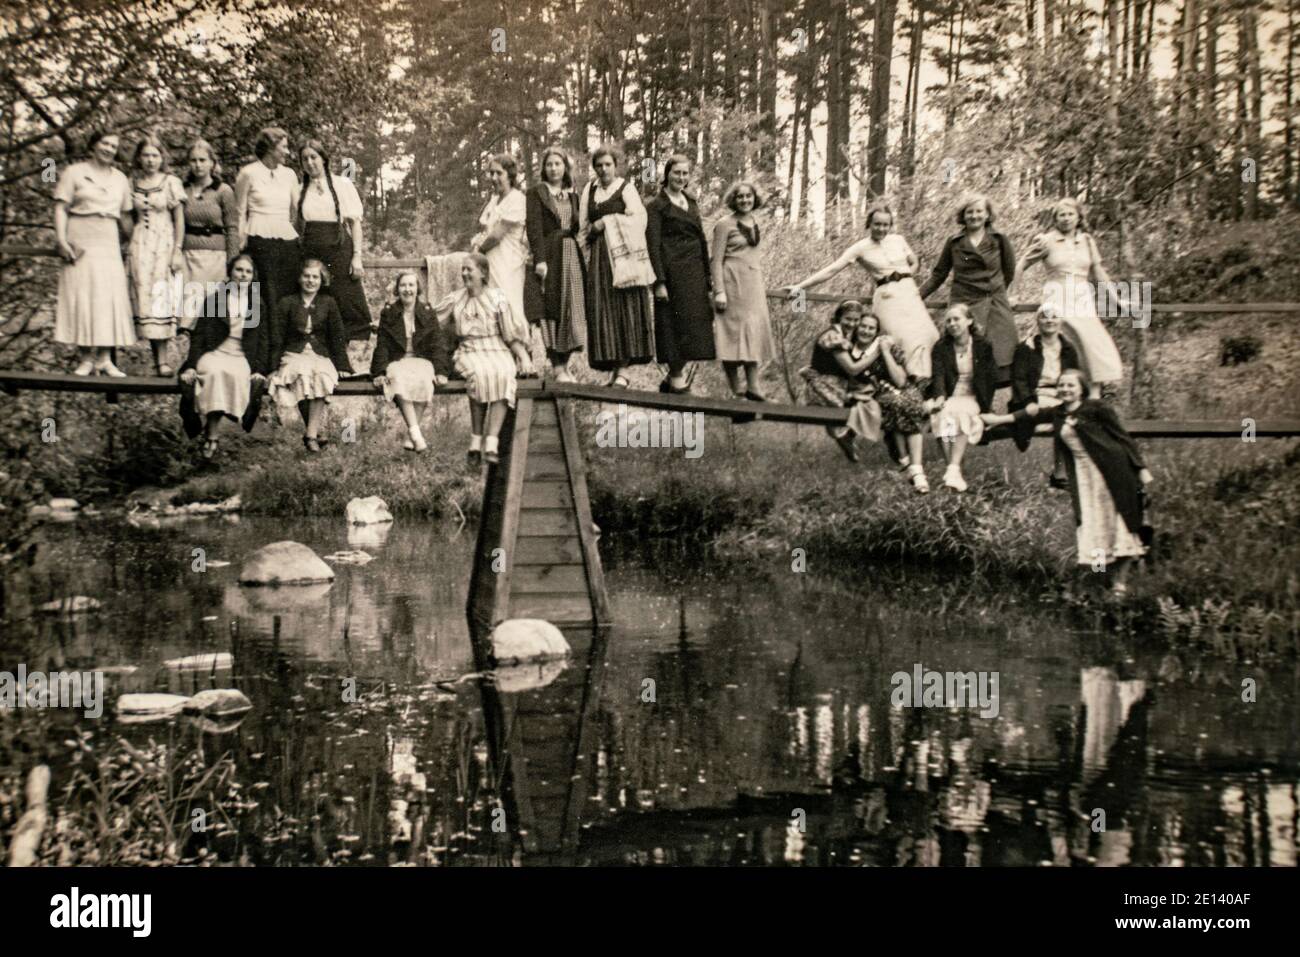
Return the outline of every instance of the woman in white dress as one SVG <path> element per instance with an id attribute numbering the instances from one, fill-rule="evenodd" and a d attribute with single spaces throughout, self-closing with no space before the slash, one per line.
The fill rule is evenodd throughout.
<path id="1" fill-rule="evenodd" d="M 482 230 L 472 241 L 472 248 L 487 257 L 491 285 L 505 294 L 513 314 L 521 323 L 526 321 L 524 294 L 528 248 L 526 237 L 527 203 L 525 194 L 517 188 L 518 168 L 514 158 L 506 154 L 496 154 L 488 161 L 487 172 L 493 192 L 479 219 Z"/>
<path id="2" fill-rule="evenodd" d="M 54 341 L 77 346 L 79 361 L 74 374 L 82 376 L 97 372 L 116 377 L 125 376 L 111 361 L 110 349 L 136 343 L 127 275 L 122 255 L 119 228 L 120 217 L 133 209 L 130 181 L 114 166 L 120 143 L 118 135 L 100 130 L 91 135 L 87 144 L 88 159 L 68 165 L 60 177 L 54 193 L 54 226 L 58 251 L 66 262 L 59 276 Z"/>
<path id="3" fill-rule="evenodd" d="M 178 315 L 182 314 L 182 290 L 185 265 L 183 251 L 185 228 L 184 205 L 188 198 L 180 180 L 169 172 L 165 147 L 155 135 L 147 133 L 136 147 L 132 171 L 133 200 L 135 223 L 129 246 L 129 267 L 137 335 L 150 343 L 158 376 L 172 376 L 173 370 L 167 358 L 168 347 L 176 332 Z"/>
<path id="4" fill-rule="evenodd" d="M 1084 372 L 1095 387 L 1100 387 L 1103 397 L 1115 394 L 1123 377 L 1122 361 L 1115 343 L 1096 312 L 1096 284 L 1111 282 L 1094 240 L 1086 230 L 1079 204 L 1071 198 L 1059 200 L 1053 210 L 1054 228 L 1035 237 L 1020 266 L 1021 272 L 1040 261 L 1045 267 L 1042 301 L 1056 306 L 1063 318 L 1065 334 L 1077 351 L 1084 366 Z"/>
<path id="5" fill-rule="evenodd" d="M 868 213 L 869 235 L 849 247 L 838 259 L 799 282 L 787 287 L 792 298 L 797 298 L 800 291 L 810 289 L 833 277 L 855 261 L 868 273 L 875 286 L 872 302 L 872 312 L 878 319 L 882 333 L 894 339 L 905 351 L 907 372 L 920 380 L 930 377 L 930 352 L 940 336 L 913 278 L 918 267 L 918 259 L 905 239 L 893 231 L 894 214 L 887 206 L 877 206 Z"/>

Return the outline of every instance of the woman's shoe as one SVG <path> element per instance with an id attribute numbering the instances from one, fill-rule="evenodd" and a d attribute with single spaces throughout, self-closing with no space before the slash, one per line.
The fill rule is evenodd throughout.
<path id="1" fill-rule="evenodd" d="M 560 383 L 573 383 L 577 381 L 567 367 L 562 367 L 555 375 L 555 382 Z"/>
<path id="2" fill-rule="evenodd" d="M 214 439 L 209 439 L 204 442 L 201 453 L 204 460 L 210 460 L 214 458 L 218 448 L 218 440 Z"/>
<path id="3" fill-rule="evenodd" d="M 744 397 L 750 401 L 759 402 L 768 402 L 769 400 L 764 396 L 762 394 L 752 390 L 746 390 Z"/>
<path id="4" fill-rule="evenodd" d="M 303 441 L 305 449 L 310 453 L 319 453 L 321 450 L 320 444 L 317 438 L 304 436 Z"/>
<path id="5" fill-rule="evenodd" d="M 477 468 L 481 466 L 482 452 L 478 449 L 471 449 L 467 451 L 466 459 L 468 468 Z"/>
<path id="6" fill-rule="evenodd" d="M 157 366 L 157 374 L 161 377 L 172 377 L 175 373 L 171 366 L 164 363 Z"/>
<path id="7" fill-rule="evenodd" d="M 409 436 L 404 440 L 403 444 L 403 448 L 408 451 L 414 451 L 416 447 L 414 442 Z"/>
<path id="8" fill-rule="evenodd" d="M 621 373 L 614 374 L 606 385 L 610 388 L 618 388 L 627 389 L 630 385 L 630 381 L 626 376 Z"/>
<path id="9" fill-rule="evenodd" d="M 484 451 L 482 454 L 484 461 L 489 465 L 497 465 L 500 461 L 499 453 L 496 451 Z"/>
<path id="10" fill-rule="evenodd" d="M 418 428 L 411 432 L 408 439 L 410 443 L 410 448 L 417 453 L 427 452 L 428 446 L 421 432 Z"/>
<path id="11" fill-rule="evenodd" d="M 945 471 L 943 482 L 944 486 L 958 492 L 962 492 L 966 491 L 968 487 L 962 475 L 959 467 L 950 464 Z"/>
<path id="12" fill-rule="evenodd" d="M 97 362 L 94 370 L 98 373 L 112 377 L 127 377 L 127 374 L 119 369 L 109 359 L 102 362 Z"/>
<path id="13" fill-rule="evenodd" d="M 80 363 L 74 370 L 72 374 L 79 376 L 89 376 L 96 368 L 93 360 L 87 360 Z"/>
<path id="14" fill-rule="evenodd" d="M 833 437 L 851 463 L 860 461 L 855 446 L 856 435 L 852 430 L 846 429 L 843 433 Z"/>
<path id="15" fill-rule="evenodd" d="M 921 466 L 917 465 L 912 465 L 907 468 L 912 482 L 918 493 L 925 494 L 930 491 L 928 480 Z"/>
<path id="16" fill-rule="evenodd" d="M 674 387 L 667 377 L 661 383 L 659 387 L 659 392 L 667 394 L 676 394 L 681 395 L 690 394 L 691 390 L 689 385 L 682 387 Z"/>

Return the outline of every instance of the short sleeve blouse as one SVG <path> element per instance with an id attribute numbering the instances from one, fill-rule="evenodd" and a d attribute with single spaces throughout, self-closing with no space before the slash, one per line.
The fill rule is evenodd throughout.
<path id="1" fill-rule="evenodd" d="M 69 215 L 96 216 L 116 219 L 133 208 L 132 190 L 130 182 L 123 172 L 114 168 L 104 171 L 87 162 L 79 162 L 68 165 L 58 181 L 54 194 L 55 201 L 66 204 Z"/>
<path id="2" fill-rule="evenodd" d="M 306 193 L 302 203 L 302 219 L 307 222 L 336 222 L 336 215 L 334 200 L 328 190 L 322 191 L 309 184 L 303 184 Z M 337 217 L 346 220 L 361 220 L 363 216 L 363 207 L 358 193 L 350 178 L 336 174 L 330 174 L 330 179 L 338 199 Z"/>
<path id="3" fill-rule="evenodd" d="M 913 254 L 910 246 L 902 236 L 896 233 L 890 233 L 880 243 L 869 239 L 862 247 L 861 259 L 875 281 L 896 272 L 906 275 L 912 275 L 912 269 L 908 260 Z"/>
<path id="4" fill-rule="evenodd" d="M 291 169 L 281 165 L 272 170 L 259 160 L 245 166 L 240 170 L 237 190 L 247 188 L 247 218 L 246 231 L 248 235 L 276 239 L 294 239 L 299 238 L 291 222 L 299 187 L 297 176 Z"/>

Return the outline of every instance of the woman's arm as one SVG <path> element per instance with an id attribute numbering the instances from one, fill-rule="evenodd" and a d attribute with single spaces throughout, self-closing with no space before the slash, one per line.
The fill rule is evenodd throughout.
<path id="1" fill-rule="evenodd" d="M 177 202 L 172 210 L 173 220 L 174 242 L 171 259 L 171 268 L 173 272 L 183 272 L 184 266 L 183 246 L 185 234 L 185 202 Z"/>
<path id="2" fill-rule="evenodd" d="M 663 218 L 660 204 L 655 202 L 646 210 L 646 220 L 645 235 L 648 256 L 655 276 L 654 294 L 657 299 L 668 299 L 668 293 L 666 285 L 667 275 L 663 260 L 662 249 L 662 228 Z"/>
<path id="3" fill-rule="evenodd" d="M 801 281 L 786 287 L 793 292 L 810 289 L 826 281 L 836 275 L 858 258 L 861 241 L 850 246 L 843 254 L 831 263 Z"/>
<path id="4" fill-rule="evenodd" d="M 240 251 L 239 215 L 234 190 L 226 184 L 222 184 L 218 190 L 218 203 L 221 210 L 224 235 L 226 260 L 228 264 Z"/>
<path id="5" fill-rule="evenodd" d="M 861 373 L 879 357 L 881 345 L 878 337 L 865 351 L 862 357 L 857 360 L 852 359 L 847 349 L 838 350 L 835 354 L 836 361 L 848 375 L 855 376 Z"/>
<path id="6" fill-rule="evenodd" d="M 907 381 L 907 373 L 903 364 L 894 353 L 897 347 L 891 339 L 888 348 L 883 348 L 880 354 L 883 358 L 891 380 L 896 387 L 901 388 L 905 386 Z"/>
<path id="7" fill-rule="evenodd" d="M 70 262 L 74 262 L 79 254 L 71 248 L 67 236 L 68 215 L 66 201 L 56 200 L 54 208 L 54 226 L 56 237 L 56 244 L 63 257 Z"/>
<path id="8" fill-rule="evenodd" d="M 710 266 L 710 272 L 714 294 L 715 305 L 720 309 L 725 310 L 727 303 L 725 291 L 724 270 L 727 242 L 731 228 L 728 216 L 724 218 L 715 225 Z"/>
<path id="9" fill-rule="evenodd" d="M 999 232 L 1000 242 L 1001 263 L 1005 286 L 1009 288 L 1012 284 L 1016 275 L 1016 262 L 1014 248 L 1009 238 Z"/>
<path id="10" fill-rule="evenodd" d="M 952 242 L 951 239 L 945 243 L 938 261 L 934 267 L 930 277 L 920 289 L 920 297 L 925 300 L 945 282 L 953 267 Z"/>
<path id="11" fill-rule="evenodd" d="M 236 180 L 235 197 L 235 222 L 238 240 L 237 251 L 242 251 L 246 246 L 248 237 L 247 232 L 248 208 L 251 189 L 251 179 L 247 171 L 241 170 Z"/>
<path id="12" fill-rule="evenodd" d="M 359 279 L 364 275 L 364 260 L 363 253 L 364 249 L 362 219 L 358 218 L 347 220 L 351 230 L 353 245 L 353 254 L 350 272 L 353 277 Z"/>

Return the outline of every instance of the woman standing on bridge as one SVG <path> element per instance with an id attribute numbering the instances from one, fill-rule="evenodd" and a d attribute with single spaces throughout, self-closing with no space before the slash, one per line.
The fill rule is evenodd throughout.
<path id="1" fill-rule="evenodd" d="M 491 278 L 490 283 L 504 294 L 517 321 L 526 322 L 525 283 L 529 250 L 526 237 L 527 201 L 522 191 L 517 188 L 518 168 L 515 158 L 507 154 L 496 154 L 489 159 L 486 172 L 493 191 L 478 220 L 483 229 L 471 243 L 472 249 L 486 256 Z"/>
<path id="2" fill-rule="evenodd" d="M 668 366 L 668 376 L 659 386 L 661 392 L 681 394 L 690 392 L 684 374 L 686 362 L 713 359 L 716 355 L 713 326 L 714 316 L 711 300 L 712 283 L 707 242 L 696 200 L 686 192 L 691 170 L 690 160 L 682 154 L 673 154 L 665 161 L 660 194 L 647 207 L 646 241 L 649 258 L 655 274 L 655 340 L 656 360 Z"/>
<path id="3" fill-rule="evenodd" d="M 460 266 L 464 290 L 445 297 L 434 307 L 440 321 L 450 320 L 458 344 L 452 359 L 457 375 L 465 380 L 471 415 L 471 442 L 467 456 L 470 467 L 476 467 L 481 459 L 489 464 L 499 463 L 499 434 L 509 408 L 514 408 L 518 376 L 532 373 L 532 364 L 528 349 L 529 329 L 522 315 L 516 316 L 505 293 L 497 287 L 488 288 L 491 274 L 487 256 L 472 251 Z"/>
<path id="4" fill-rule="evenodd" d="M 874 283 L 872 309 L 885 333 L 895 339 L 904 348 L 908 373 L 923 380 L 930 375 L 930 352 L 940 336 L 917 288 L 914 276 L 919 264 L 916 255 L 903 237 L 893 231 L 894 214 L 887 206 L 876 206 L 868 212 L 868 235 L 851 246 L 836 260 L 800 282 L 787 287 L 793 299 L 800 291 L 812 288 L 830 279 L 854 262 L 862 266 Z"/>
<path id="5" fill-rule="evenodd" d="M 1042 301 L 1054 305 L 1064 320 L 1064 334 L 1078 352 L 1087 378 L 1101 390 L 1101 397 L 1109 398 L 1115 394 L 1123 377 L 1123 364 L 1116 345 L 1097 314 L 1096 293 L 1098 286 L 1111 282 L 1093 238 L 1087 231 L 1079 204 L 1074 199 L 1066 198 L 1057 202 L 1053 210 L 1054 228 L 1035 237 L 1021 264 L 1021 272 L 1041 261 L 1045 267 Z"/>
<path id="6" fill-rule="evenodd" d="M 184 205 L 185 227 L 183 254 L 186 283 L 178 332 L 187 336 L 195 326 L 209 297 L 216 291 L 215 285 L 226 281 L 229 265 L 238 253 L 239 239 L 235 195 L 232 188 L 220 179 L 221 167 L 215 152 L 207 141 L 198 138 L 191 144 L 188 154 L 188 171 L 184 183 L 187 200 Z"/>
<path id="7" fill-rule="evenodd" d="M 731 185 L 722 201 L 731 212 L 717 223 L 714 230 L 712 256 L 712 274 L 716 315 L 717 349 L 733 395 L 755 401 L 766 401 L 758 382 L 760 364 L 774 358 L 775 353 L 759 246 L 761 233 L 753 212 L 763 206 L 763 199 L 754 182 L 742 181 Z M 740 374 L 743 368 L 745 384 L 742 390 Z"/>
<path id="8" fill-rule="evenodd" d="M 394 284 L 394 301 L 388 304 L 381 314 L 375 349 L 370 367 L 378 372 L 373 381 L 382 387 L 385 397 L 395 402 L 407 427 L 408 437 L 403 444 L 404 449 L 419 452 L 427 451 L 427 445 L 420 429 L 416 404 L 432 403 L 436 384 L 445 384 L 451 369 L 446 333 L 429 304 L 419 299 L 419 281 L 417 272 L 408 270 L 398 274 Z"/>
<path id="9" fill-rule="evenodd" d="M 372 318 L 361 281 L 364 272 L 362 227 L 363 207 L 355 186 L 348 177 L 330 172 L 330 157 L 320 141 L 311 138 L 298 149 L 299 164 L 304 177 L 296 208 L 297 220 L 301 233 L 301 253 L 303 257 L 322 260 L 330 276 L 329 293 L 338 306 L 352 354 L 359 361 L 371 334 Z"/>
<path id="10" fill-rule="evenodd" d="M 1025 421 L 1034 424 L 1052 423 L 1058 457 L 1065 461 L 1076 525 L 1077 563 L 1098 572 L 1110 568 L 1113 593 L 1122 597 L 1127 591 L 1127 576 L 1132 560 L 1146 553 L 1142 538 L 1144 489 L 1153 481 L 1139 450 L 1109 403 L 1087 398 L 1090 386 L 1085 375 L 1077 369 L 1066 369 L 1058 380 L 1059 405 L 1044 409 L 1033 403 L 1014 414 L 983 416 L 988 426 Z"/>
<path id="11" fill-rule="evenodd" d="M 525 299 L 529 322 L 539 327 L 548 358 L 559 382 L 575 382 L 569 367 L 570 356 L 583 349 L 586 339 L 585 292 L 586 267 L 576 239 L 578 232 L 579 200 L 572 187 L 571 161 L 567 153 L 556 147 L 549 147 L 542 153 L 541 162 L 543 180 L 528 191 L 526 198 L 526 233 L 534 262 L 533 275 L 529 280 L 536 294 Z"/>
<path id="12" fill-rule="evenodd" d="M 169 172 L 165 146 L 155 134 L 147 133 L 137 145 L 132 168 L 133 203 L 135 222 L 129 246 L 129 265 L 137 334 L 150 343 L 157 375 L 170 377 L 174 372 L 167 358 L 169 346 L 176 333 L 178 315 L 182 312 L 181 291 L 184 268 L 183 250 L 185 226 L 184 204 L 187 198 L 180 180 Z"/>
<path id="13" fill-rule="evenodd" d="M 261 130 L 255 145 L 256 161 L 245 166 L 239 172 L 236 183 L 236 209 L 240 230 L 240 248 L 251 255 L 255 263 L 261 294 L 261 316 L 272 316 L 281 300 L 293 294 L 297 286 L 302 256 L 292 218 L 299 203 L 300 189 L 298 176 L 284 164 L 289 152 L 287 132 L 277 127 L 269 127 Z"/>
<path id="14" fill-rule="evenodd" d="M 125 375 L 111 362 L 110 349 L 136 343 L 127 275 L 121 251 L 120 218 L 133 209 L 131 182 L 114 166 L 120 143 L 118 135 L 96 130 L 87 141 L 87 159 L 65 166 L 54 191 L 54 225 L 57 249 L 66 262 L 59 275 L 54 341 L 77 346 L 80 361 L 73 373 L 84 376 L 98 371 L 117 378 Z"/>
<path id="15" fill-rule="evenodd" d="M 1010 382 L 1010 368 L 1019 336 L 1014 314 L 1006 292 L 1017 272 L 1014 249 L 1009 239 L 993 228 L 994 216 L 992 206 L 983 194 L 974 194 L 964 198 L 956 214 L 957 224 L 962 227 L 962 232 L 948 239 L 929 279 L 918 292 L 923 301 L 944 284 L 950 272 L 952 276 L 950 304 L 967 304 L 978 335 L 990 343 L 996 365 L 995 386 Z"/>
<path id="16" fill-rule="evenodd" d="M 588 339 L 588 362 L 592 369 L 612 372 L 608 386 L 626 388 L 630 383 L 624 371 L 631 365 L 650 363 L 655 354 L 655 325 L 649 285 L 656 280 L 645 242 L 646 211 L 634 187 L 616 173 L 619 161 L 612 147 L 602 145 L 593 151 L 591 161 L 595 176 L 581 197 L 579 245 L 588 248 L 587 284 L 585 293 Z"/>
<path id="17" fill-rule="evenodd" d="M 259 415 L 263 387 L 269 372 L 269 323 L 254 321 L 254 262 L 248 254 L 238 254 L 230 265 L 230 284 L 211 293 L 198 313 L 197 322 L 190 334 L 190 351 L 179 373 L 182 385 L 181 414 L 186 433 L 192 438 L 204 433 L 203 458 L 213 459 L 218 447 L 218 432 L 223 418 L 241 422 L 245 431 L 251 431 Z"/>

